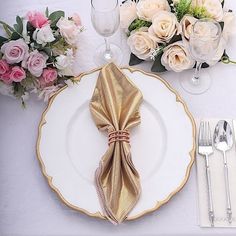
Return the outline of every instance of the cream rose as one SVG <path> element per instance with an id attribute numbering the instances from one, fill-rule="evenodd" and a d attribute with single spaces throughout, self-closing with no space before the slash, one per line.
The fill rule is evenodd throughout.
<path id="1" fill-rule="evenodd" d="M 148 28 L 144 27 L 142 28 L 139 29 L 139 30 L 132 33 L 131 34 L 127 41 L 128 44 L 130 48 L 131 52 L 139 58 L 144 60 L 149 59 L 152 53 L 152 50 L 156 48 L 157 44 L 153 38 L 152 37 L 148 32 Z"/>
<path id="2" fill-rule="evenodd" d="M 57 24 L 56 24 L 60 31 L 60 35 L 61 33 L 62 37 L 64 37 L 68 44 L 73 45 L 75 45 L 77 41 L 77 37 L 80 31 L 78 27 L 76 25 L 74 21 L 66 19 L 67 18 L 61 17 Z"/>
<path id="3" fill-rule="evenodd" d="M 139 18 L 147 21 L 151 21 L 153 16 L 157 13 L 157 11 L 163 10 L 164 11 L 170 11 L 170 7 L 167 0 L 140 0 L 137 4 L 137 14 Z"/>
<path id="4" fill-rule="evenodd" d="M 224 24 L 223 33 L 222 31 L 223 35 L 223 36 L 225 40 L 228 40 L 230 35 L 233 34 L 235 34 L 236 30 L 236 27 L 235 16 L 233 12 L 226 12 L 225 14 L 224 12 L 223 20 Z"/>
<path id="5" fill-rule="evenodd" d="M 182 28 L 182 36 L 183 40 L 189 41 L 191 32 L 192 32 L 193 27 L 194 23 L 198 20 L 192 16 L 188 15 L 185 15 L 182 19 L 180 23 Z"/>
<path id="6" fill-rule="evenodd" d="M 161 43 L 165 42 L 169 42 L 173 36 L 177 34 L 177 35 L 181 32 L 181 28 L 176 17 L 173 13 L 165 11 L 160 11 L 155 15 L 153 16 L 152 20 L 152 24 L 149 28 L 148 30 L 150 34 L 151 35 L 156 38 L 157 42 L 161 42 Z"/>
<path id="7" fill-rule="evenodd" d="M 215 20 L 217 21 L 221 21 L 223 18 L 223 9 L 220 0 L 192 0 L 192 5 L 193 7 L 197 6 L 204 7 L 209 15 Z"/>
<path id="8" fill-rule="evenodd" d="M 166 47 L 162 56 L 161 61 L 162 65 L 168 70 L 170 71 L 172 70 L 176 72 L 180 72 L 187 69 L 193 68 L 195 61 L 192 59 L 188 50 L 184 45 L 182 41 L 178 41 L 178 42 L 172 44 Z"/>
<path id="9" fill-rule="evenodd" d="M 130 24 L 138 17 L 137 14 L 136 7 L 136 3 L 132 1 L 128 1 L 126 2 L 120 6 L 120 24 L 121 28 L 127 30 Z"/>

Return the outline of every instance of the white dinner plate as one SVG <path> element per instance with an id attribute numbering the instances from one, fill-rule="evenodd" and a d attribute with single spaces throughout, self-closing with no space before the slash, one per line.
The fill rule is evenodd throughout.
<path id="1" fill-rule="evenodd" d="M 131 130 L 131 149 L 133 161 L 140 175 L 142 190 L 141 198 L 129 215 L 127 219 L 135 219 L 147 213 L 155 210 L 165 203 L 184 186 L 189 176 L 190 170 L 194 160 L 195 140 L 195 126 L 194 121 L 185 104 L 176 92 L 163 80 L 158 76 L 129 68 L 122 68 L 123 72 L 133 81 L 142 92 L 144 100 L 141 106 L 141 124 Z M 89 103 L 93 93 L 100 69 L 91 72 L 82 74 L 79 78 L 80 82 L 71 87 L 63 87 L 50 101 L 47 108 L 43 114 L 39 127 L 39 132 L 37 144 L 37 155 L 41 165 L 43 173 L 46 177 L 50 186 L 68 206 L 92 216 L 104 218 L 96 191 L 94 177 L 95 172 L 101 158 L 107 149 L 108 142 L 106 133 L 99 132 L 92 119 L 89 108 Z"/>

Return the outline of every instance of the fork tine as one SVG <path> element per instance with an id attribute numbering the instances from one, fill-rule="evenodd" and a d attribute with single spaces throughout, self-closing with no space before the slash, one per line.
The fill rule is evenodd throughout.
<path id="1" fill-rule="evenodd" d="M 206 123 L 204 120 L 203 127 L 203 145 L 206 146 L 206 127 L 205 123 Z"/>
<path id="2" fill-rule="evenodd" d="M 205 142 L 207 147 L 209 144 L 209 138 L 208 140 L 209 134 L 208 124 L 209 123 L 205 122 Z"/>
<path id="3" fill-rule="evenodd" d="M 203 123 L 201 120 L 199 130 L 198 142 L 200 146 L 203 145 Z"/>
<path id="4" fill-rule="evenodd" d="M 212 138 L 210 128 L 209 121 L 208 123 L 208 137 L 209 145 L 213 146 L 212 145 Z"/>

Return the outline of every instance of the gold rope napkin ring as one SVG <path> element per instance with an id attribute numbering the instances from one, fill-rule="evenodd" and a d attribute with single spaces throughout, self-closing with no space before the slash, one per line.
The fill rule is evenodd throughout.
<path id="1" fill-rule="evenodd" d="M 110 145 L 111 143 L 119 141 L 124 142 L 130 143 L 129 131 L 125 130 L 117 130 L 119 131 L 115 131 L 109 132 L 108 137 L 108 144 Z"/>

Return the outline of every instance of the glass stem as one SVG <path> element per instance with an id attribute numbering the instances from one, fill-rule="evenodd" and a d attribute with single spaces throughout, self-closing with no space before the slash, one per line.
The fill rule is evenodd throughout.
<path id="1" fill-rule="evenodd" d="M 104 38 L 106 47 L 106 52 L 110 52 L 110 44 L 108 40 L 108 38 Z"/>
<path id="2" fill-rule="evenodd" d="M 195 84 L 199 84 L 200 76 L 200 72 L 202 64 L 202 62 L 197 62 L 195 72 L 194 71 L 194 76 L 192 78 L 193 83 Z"/>
<path id="3" fill-rule="evenodd" d="M 109 40 L 108 42 L 108 38 L 104 38 L 105 42 L 106 48 L 104 55 L 105 60 L 108 62 L 110 62 L 112 58 L 112 55 Z"/>

